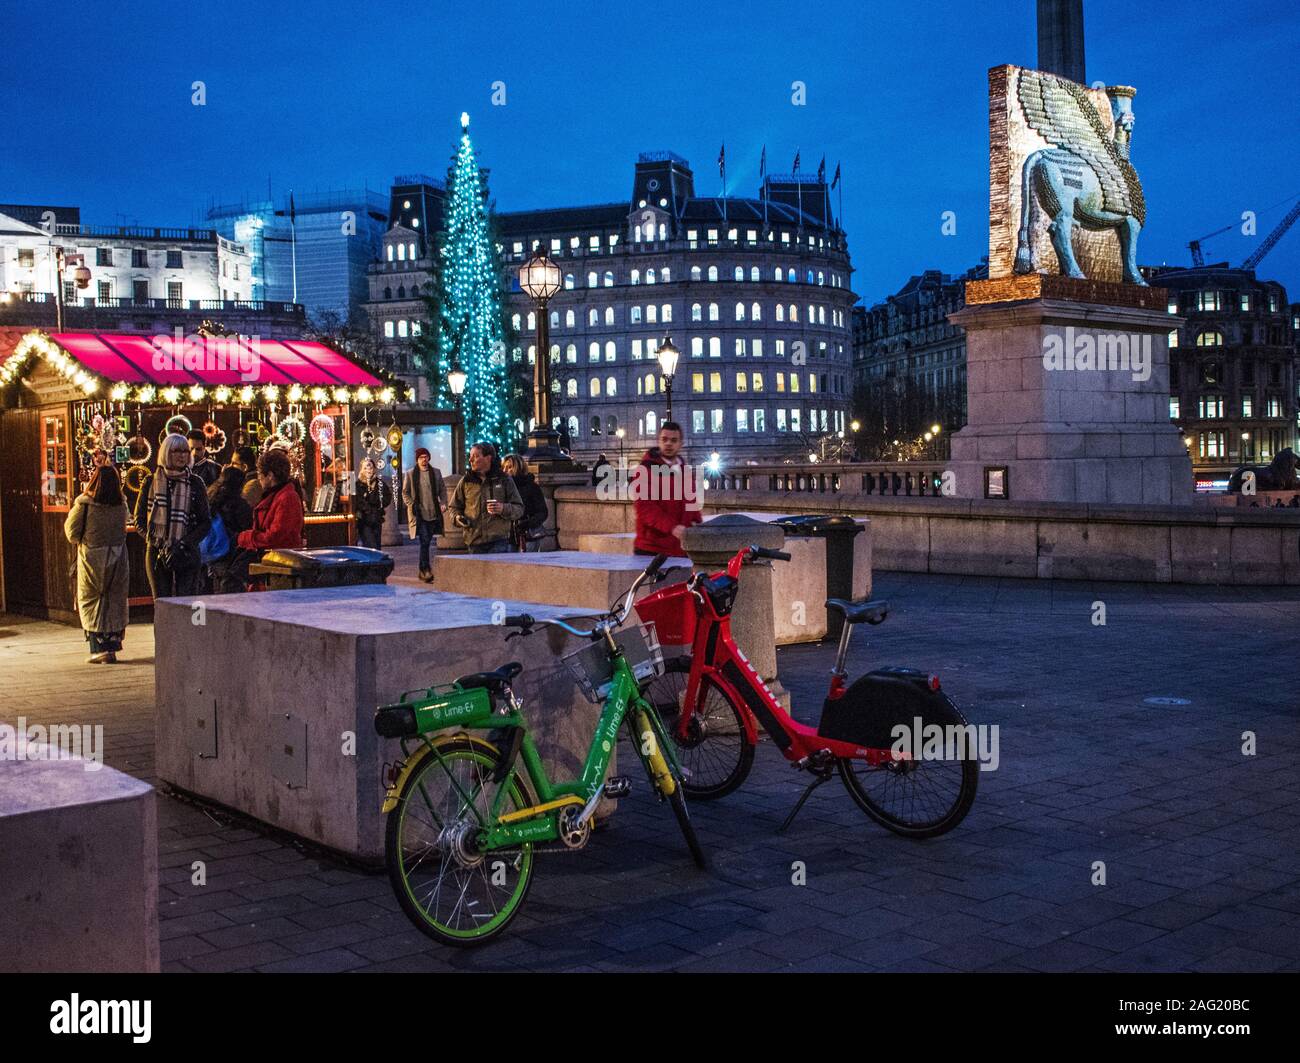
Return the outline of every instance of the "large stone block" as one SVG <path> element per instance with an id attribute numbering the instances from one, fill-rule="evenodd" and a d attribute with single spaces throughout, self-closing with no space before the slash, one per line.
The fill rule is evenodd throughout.
<path id="1" fill-rule="evenodd" d="M 155 792 L 150 785 L 101 764 L 76 757 L 51 759 L 58 751 L 43 743 L 27 749 L 27 756 L 0 768 L 0 902 L 5 914 L 5 929 L 0 935 L 0 971 L 11 973 L 62 972 L 157 972 L 159 968 L 157 817 Z"/>
<path id="2" fill-rule="evenodd" d="M 586 644 L 551 628 L 507 645 L 500 619 L 511 612 L 572 621 L 589 613 L 529 601 L 465 596 L 398 585 L 298 590 L 158 601 L 155 606 L 157 738 L 157 775 L 167 782 L 318 843 L 367 861 L 382 859 L 384 841 L 382 765 L 401 759 L 398 742 L 378 738 L 372 724 L 376 706 L 398 700 L 403 692 L 448 683 L 458 676 L 519 660 L 526 666 L 514 685 L 552 778 L 579 775 L 600 707 L 587 703 L 557 658 Z"/>
<path id="3" fill-rule="evenodd" d="M 569 550 L 532 554 L 439 554 L 434 561 L 435 584 L 438 589 L 455 594 L 508 598 L 602 611 L 627 592 L 639 573 L 643 571 L 652 559 L 642 556 Z M 668 579 L 674 581 L 685 579 L 691 569 L 686 558 L 670 558 L 665 567 L 670 570 Z"/>

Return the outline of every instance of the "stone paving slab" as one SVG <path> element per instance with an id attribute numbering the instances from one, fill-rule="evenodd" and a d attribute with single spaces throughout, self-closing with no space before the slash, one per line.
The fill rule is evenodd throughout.
<path id="1" fill-rule="evenodd" d="M 756 970 L 1298 971 L 1300 965 L 1300 707 L 1291 662 L 1300 606 L 1300 590 L 1007 580 L 883 573 L 873 593 L 894 603 L 888 623 L 857 635 L 848 661 L 854 673 L 885 664 L 909 664 L 935 671 L 972 722 L 1000 725 L 1000 768 L 982 774 L 974 810 L 953 834 L 921 843 L 898 838 L 867 820 L 835 782 L 816 791 L 787 835 L 774 832 L 800 791 L 798 777 L 765 741 L 746 786 L 723 801 L 692 805 L 698 830 L 716 865 L 711 875 L 694 870 L 670 814 L 651 800 L 643 780 L 583 854 L 542 856 L 528 904 L 506 937 L 480 950 L 447 950 L 428 941 L 404 920 L 384 876 L 357 870 L 217 812 L 159 795 L 160 921 L 165 971 Z M 0 722 L 103 724 L 106 763 L 153 783 L 153 637 L 149 627 L 131 627 L 118 666 L 87 666 L 80 632 L 57 625 L 0 615 Z M 801 720 L 816 720 L 833 651 L 828 644 L 781 649 L 780 672 Z M 1146 705 L 1152 695 L 1188 699 L 1187 705 Z M 1092 885 L 1094 861 L 1105 862 L 1106 886 Z M 1256 755 L 1240 752 L 1246 731 L 1256 734 Z M 796 860 L 806 868 L 807 885 L 791 884 Z M 1096 601 L 1106 603 L 1106 626 L 1093 625 Z M 194 862 L 203 864 L 207 884 L 196 885 Z"/>

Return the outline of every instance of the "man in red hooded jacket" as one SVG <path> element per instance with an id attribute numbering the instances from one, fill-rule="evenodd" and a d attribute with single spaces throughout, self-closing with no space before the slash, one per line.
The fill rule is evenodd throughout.
<path id="1" fill-rule="evenodd" d="M 643 457 L 633 481 L 636 532 L 634 544 L 635 554 L 686 557 L 681 538 L 686 528 L 702 520 L 701 505 L 693 472 L 681 456 L 682 430 L 678 423 L 666 420 L 660 427 L 657 447 L 650 448 Z"/>

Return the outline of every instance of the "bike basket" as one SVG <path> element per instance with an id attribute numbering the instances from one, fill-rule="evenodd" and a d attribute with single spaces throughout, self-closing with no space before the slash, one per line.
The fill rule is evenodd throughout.
<path id="1" fill-rule="evenodd" d="M 562 658 L 561 662 L 574 678 L 588 700 L 596 705 L 602 703 L 610 692 L 614 671 L 614 664 L 602 639 Z M 664 672 L 663 657 L 653 624 L 636 624 L 624 628 L 614 635 L 614 641 L 619 647 L 638 681 L 643 682 Z"/>
<path id="2" fill-rule="evenodd" d="M 645 596 L 635 606 L 638 617 L 645 623 L 653 623 L 660 645 L 675 646 L 688 646 L 693 643 L 697 621 L 696 602 L 685 581 L 668 586 Z"/>

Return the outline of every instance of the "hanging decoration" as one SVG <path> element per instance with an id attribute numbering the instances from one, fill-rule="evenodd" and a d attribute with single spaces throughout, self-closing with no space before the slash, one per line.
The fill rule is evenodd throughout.
<path id="1" fill-rule="evenodd" d="M 148 439 L 140 433 L 128 439 L 126 446 L 129 456 L 129 463 L 134 466 L 142 466 L 147 464 L 153 455 L 152 447 Z"/>
<path id="2" fill-rule="evenodd" d="M 322 413 L 315 416 L 310 423 L 309 434 L 314 443 L 321 447 L 332 446 L 334 433 L 334 419 L 329 415 Z"/>
<path id="3" fill-rule="evenodd" d="M 306 431 L 301 417 L 293 415 L 281 419 L 276 427 L 275 432 L 280 439 L 290 444 L 298 444 L 303 440 Z"/>
<path id="4" fill-rule="evenodd" d="M 220 430 L 213 420 L 208 419 L 202 426 L 203 433 L 206 439 L 210 440 L 214 438 Z"/>
<path id="5" fill-rule="evenodd" d="M 182 414 L 174 414 L 167 421 L 159 437 L 160 445 L 167 435 L 172 434 L 186 435 L 194 427 L 189 418 Z"/>
<path id="6" fill-rule="evenodd" d="M 388 444 L 395 450 L 400 450 L 403 439 L 403 434 L 400 428 L 395 425 L 388 430 L 387 437 Z"/>
<path id="7" fill-rule="evenodd" d="M 223 429 L 215 428 L 215 434 L 208 435 L 205 425 L 205 452 L 211 457 L 215 457 L 225 450 L 227 443 L 227 436 Z"/>

